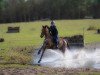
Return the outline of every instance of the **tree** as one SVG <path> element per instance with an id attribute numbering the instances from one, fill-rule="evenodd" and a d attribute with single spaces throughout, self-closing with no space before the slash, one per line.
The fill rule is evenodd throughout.
<path id="1" fill-rule="evenodd" d="M 93 9 L 92 10 L 94 19 L 95 18 L 100 18 L 100 0 L 95 0 L 93 4 Z"/>
<path id="2" fill-rule="evenodd" d="M 93 16 L 95 18 L 100 18 L 100 8 L 99 10 L 100 6 L 100 0 L 0 0 L 0 23 L 5 22 L 13 22 L 28 21 L 38 20 L 47 18 L 52 19 L 80 19 L 85 17 L 86 16 Z"/>

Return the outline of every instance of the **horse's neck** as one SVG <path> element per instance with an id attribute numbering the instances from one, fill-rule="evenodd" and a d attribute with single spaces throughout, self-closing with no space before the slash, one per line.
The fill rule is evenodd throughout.
<path id="1" fill-rule="evenodd" d="M 51 38 L 51 36 L 49 32 L 46 32 L 45 37 L 45 39 L 47 39 Z"/>

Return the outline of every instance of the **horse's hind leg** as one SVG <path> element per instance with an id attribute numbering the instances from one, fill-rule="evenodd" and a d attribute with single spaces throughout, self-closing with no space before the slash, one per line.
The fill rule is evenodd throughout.
<path id="1" fill-rule="evenodd" d="M 63 52 L 64 54 L 67 47 L 67 43 L 64 39 L 63 42 Z"/>
<path id="2" fill-rule="evenodd" d="M 67 48 L 70 49 L 70 46 L 68 42 L 67 44 Z"/>
<path id="3" fill-rule="evenodd" d="M 62 51 L 65 58 L 65 54 L 67 46 L 67 43 L 64 39 L 63 42 Z"/>

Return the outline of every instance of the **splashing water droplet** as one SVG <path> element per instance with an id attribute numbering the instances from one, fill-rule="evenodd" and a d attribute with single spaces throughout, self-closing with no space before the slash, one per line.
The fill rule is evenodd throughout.
<path id="1" fill-rule="evenodd" d="M 66 48 L 66 52 L 63 54 L 61 51 L 57 50 L 47 49 L 44 54 L 42 60 L 40 64 L 43 66 L 54 67 L 58 67 L 73 68 L 92 68 L 90 67 L 95 68 L 96 68 L 100 69 L 100 49 L 97 49 L 93 51 L 89 50 L 82 49 L 80 50 L 74 49 L 76 50 L 67 50 Z M 37 51 L 36 51 L 33 56 L 34 57 L 33 60 L 34 60 L 33 63 L 37 64 L 37 63 L 40 58 L 41 54 L 39 56 L 37 53 Z"/>

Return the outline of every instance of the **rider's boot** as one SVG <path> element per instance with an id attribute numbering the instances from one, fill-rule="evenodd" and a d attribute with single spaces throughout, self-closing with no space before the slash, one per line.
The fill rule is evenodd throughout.
<path id="1" fill-rule="evenodd" d="M 58 45 L 56 45 L 56 49 L 58 49 Z"/>

